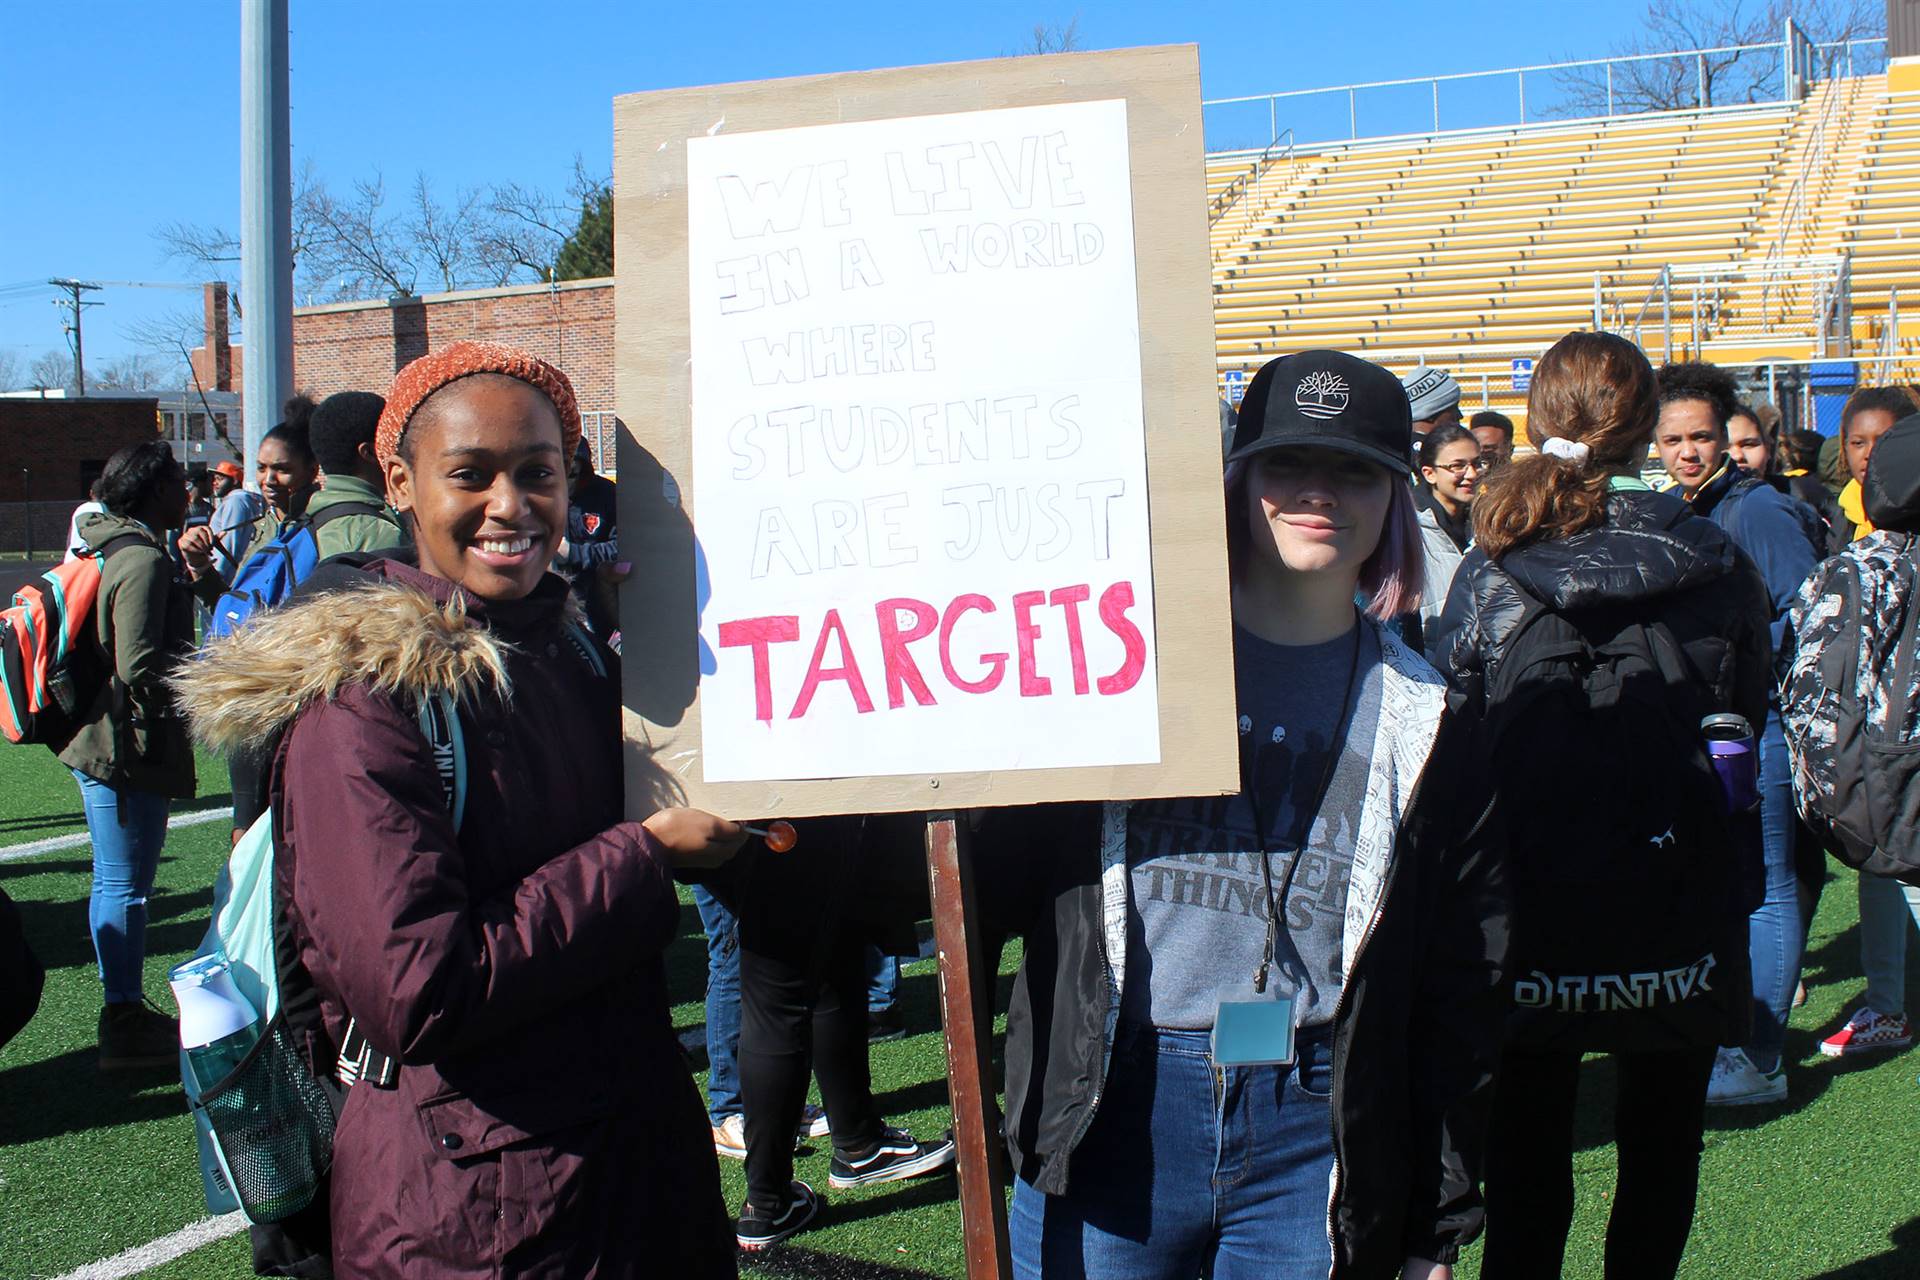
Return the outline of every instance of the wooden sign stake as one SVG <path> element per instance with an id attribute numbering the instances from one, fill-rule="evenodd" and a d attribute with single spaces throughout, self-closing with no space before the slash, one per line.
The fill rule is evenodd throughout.
<path id="1" fill-rule="evenodd" d="M 996 958 L 982 955 L 972 863 L 963 823 L 950 811 L 927 816 L 926 851 L 957 1159 L 957 1178 L 969 1280 L 1007 1280 L 1012 1276 L 1003 1175 L 1005 1156 L 998 1132 L 998 1110 L 990 1062 L 993 987 L 997 971 Z"/>

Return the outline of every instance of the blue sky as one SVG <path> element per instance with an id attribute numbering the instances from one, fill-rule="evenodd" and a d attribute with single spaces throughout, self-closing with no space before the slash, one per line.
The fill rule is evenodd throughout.
<path id="1" fill-rule="evenodd" d="M 1217 98 L 1603 55 L 1638 25 L 1644 0 L 1547 0 L 1543 3 L 1275 0 L 1264 3 L 971 3 L 673 4 L 514 0 L 292 0 L 291 119 L 295 165 L 309 157 L 336 188 L 380 168 L 393 188 L 424 169 L 441 190 L 513 180 L 561 189 L 577 152 L 598 169 L 610 169 L 611 100 L 618 92 L 996 56 L 1017 50 L 1036 22 L 1077 22 L 1082 48 L 1189 42 L 1200 45 L 1204 95 Z M 238 227 L 239 4 L 232 0 L 0 0 L 0 175 L 0 352 L 25 362 L 65 343 L 49 290 L 24 294 L 4 287 L 53 276 L 132 281 L 191 281 L 193 269 L 165 259 L 152 232 L 172 220 Z M 198 306 L 197 294 L 114 287 L 86 317 L 88 364 L 136 349 L 126 329 L 146 316 Z M 1449 88 L 1445 111 L 1470 112 L 1477 94 L 1510 96 L 1511 82 Z"/>

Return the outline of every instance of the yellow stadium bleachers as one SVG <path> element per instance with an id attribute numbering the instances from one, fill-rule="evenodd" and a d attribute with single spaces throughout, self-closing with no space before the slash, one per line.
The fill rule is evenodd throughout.
<path id="1" fill-rule="evenodd" d="M 1466 405 L 1524 409 L 1524 393 L 1513 389 L 1512 360 L 1537 354 L 1567 331 L 1593 325 L 1597 301 L 1610 323 L 1635 321 L 1650 355 L 1730 360 L 1797 359 L 1836 353 L 1871 359 L 1887 327 L 1888 289 L 1911 281 L 1898 325 L 1903 353 L 1920 346 L 1920 93 L 1889 96 L 1884 74 L 1824 81 L 1801 101 L 1295 149 L 1209 156 L 1208 177 L 1219 366 L 1249 372 L 1277 354 L 1314 346 L 1342 347 L 1402 370 L 1425 360 L 1452 370 L 1466 389 Z M 1851 266 L 1851 330 L 1841 306 L 1820 353 L 1813 317 L 1835 289 L 1842 254 Z M 1665 318 L 1683 309 L 1668 350 Z"/>

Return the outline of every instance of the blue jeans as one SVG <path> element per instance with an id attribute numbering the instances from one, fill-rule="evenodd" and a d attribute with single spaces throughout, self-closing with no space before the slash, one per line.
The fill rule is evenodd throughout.
<path id="1" fill-rule="evenodd" d="M 1208 1033 L 1126 1026 L 1119 1032 L 1105 1093 L 1091 1126 L 1072 1157 L 1068 1194 L 1050 1197 L 1016 1177 L 1009 1224 L 1015 1276 L 1022 1280 L 1189 1280 L 1204 1274 L 1218 1280 L 1326 1280 L 1332 1258 L 1327 1229 L 1329 1179 L 1333 1161 L 1330 1106 L 1331 1042 L 1324 1033 L 1303 1039 L 1295 1067 L 1211 1067 Z"/>
<path id="2" fill-rule="evenodd" d="M 165 840 L 170 802 L 165 795 L 111 787 L 75 770 L 70 770 L 78 783 L 93 851 L 93 870 L 89 909 L 89 922 L 107 1003 L 141 1001 L 148 898 L 153 888 L 160 853 Z"/>
<path id="3" fill-rule="evenodd" d="M 1770 709 L 1759 743 L 1758 776 L 1765 870 L 1764 903 L 1749 917 L 1750 955 L 1755 1009 L 1752 1038 L 1745 1051 L 1759 1069 L 1770 1073 L 1779 1065 L 1794 994 L 1799 979 L 1805 931 L 1801 918 L 1794 852 L 1795 824 L 1790 763 L 1778 710 Z"/>
<path id="4" fill-rule="evenodd" d="M 878 947 L 869 945 L 867 949 L 868 1001 L 868 1012 L 890 1011 L 896 1003 L 900 972 L 899 958 L 881 951 Z"/>
<path id="5" fill-rule="evenodd" d="M 728 1116 L 742 1114 L 737 1057 L 741 1020 L 740 966 L 737 917 L 703 887 L 694 886 L 693 894 L 707 939 L 708 975 L 705 1003 L 706 1044 L 709 1061 L 708 1106 L 711 1123 L 717 1126 Z"/>
<path id="6" fill-rule="evenodd" d="M 1863 1005 L 1889 1016 L 1907 1013 L 1905 978 L 1908 931 L 1920 922 L 1920 888 L 1862 872 L 1858 877 L 1859 932 L 1861 961 L 1866 983 Z"/>

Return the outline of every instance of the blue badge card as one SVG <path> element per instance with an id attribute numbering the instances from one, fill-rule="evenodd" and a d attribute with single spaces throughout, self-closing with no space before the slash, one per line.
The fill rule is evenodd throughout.
<path id="1" fill-rule="evenodd" d="M 1295 1057 L 1294 997 L 1281 983 L 1274 982 L 1265 993 L 1254 992 L 1250 983 L 1218 1001 L 1212 1037 L 1212 1062 L 1216 1066 L 1290 1065 Z"/>

